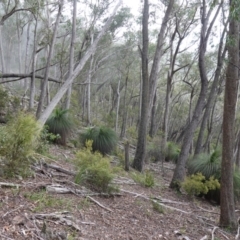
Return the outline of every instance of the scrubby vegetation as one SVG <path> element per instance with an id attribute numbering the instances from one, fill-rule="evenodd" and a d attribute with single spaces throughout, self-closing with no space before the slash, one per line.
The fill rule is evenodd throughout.
<path id="1" fill-rule="evenodd" d="M 101 153 L 97 152 L 92 152 L 92 141 L 87 141 L 86 143 L 86 147 L 78 152 L 77 151 L 75 162 L 75 164 L 77 168 L 77 172 L 78 172 L 75 179 L 76 183 L 81 184 L 85 184 L 96 191 L 110 194 L 112 191 L 116 191 L 116 188 L 111 185 L 111 181 L 113 180 L 114 175 L 110 165 L 110 160 L 108 157 L 104 157 Z"/>
<path id="2" fill-rule="evenodd" d="M 29 171 L 29 167 L 31 160 L 30 156 L 33 153 L 37 146 L 37 140 L 39 139 L 40 131 L 40 127 L 32 115 L 23 113 L 19 113 L 16 118 L 13 118 L 8 122 L 6 126 L 1 127 L 0 132 L 0 154 L 2 162 L 2 174 L 7 177 L 12 177 L 16 174 L 23 176 Z"/>

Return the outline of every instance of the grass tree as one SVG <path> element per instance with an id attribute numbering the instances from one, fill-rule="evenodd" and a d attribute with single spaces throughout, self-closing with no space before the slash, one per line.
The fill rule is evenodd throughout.
<path id="1" fill-rule="evenodd" d="M 89 128 L 84 132 L 81 134 L 80 138 L 82 143 L 85 144 L 88 140 L 92 140 L 93 141 L 92 146 L 92 150 L 95 151 L 93 152 L 98 151 L 104 155 L 109 153 L 113 150 L 117 143 L 117 136 L 115 132 L 111 128 L 103 127 L 92 127 L 94 128 Z"/>
<path id="2" fill-rule="evenodd" d="M 60 136 L 60 138 L 56 139 L 56 142 L 63 145 L 66 145 L 67 138 L 73 129 L 74 127 L 74 125 L 70 118 L 68 114 L 68 110 L 64 110 L 56 108 L 46 122 L 46 124 L 48 127 L 49 132 Z"/>

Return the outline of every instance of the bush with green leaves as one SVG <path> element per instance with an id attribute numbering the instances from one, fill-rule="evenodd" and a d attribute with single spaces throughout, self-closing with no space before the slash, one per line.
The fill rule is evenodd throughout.
<path id="1" fill-rule="evenodd" d="M 13 118 L 8 122 L 6 126 L 2 127 L 0 133 L 0 154 L 3 165 L 2 168 L 2 174 L 7 177 L 13 177 L 15 174 L 24 175 L 29 171 L 30 159 L 31 154 L 33 154 L 35 149 L 37 145 L 37 141 L 39 137 L 41 128 L 33 116 L 29 114 L 19 113 L 13 120 Z"/>
<path id="2" fill-rule="evenodd" d="M 182 184 L 182 187 L 187 193 L 188 194 L 192 196 L 195 195 L 197 196 L 201 194 L 205 195 L 211 190 L 219 190 L 220 188 L 220 184 L 218 179 L 216 179 L 212 176 L 207 180 L 201 173 L 197 173 L 187 177 Z"/>
<path id="3" fill-rule="evenodd" d="M 56 108 L 46 122 L 46 124 L 48 127 L 48 131 L 53 134 L 55 135 L 59 135 L 60 137 L 55 139 L 54 141 L 59 144 L 64 145 L 66 145 L 67 138 L 73 130 L 74 126 L 73 122 L 68 114 L 68 110 L 64 110 L 62 109 Z"/>
<path id="4" fill-rule="evenodd" d="M 44 154 L 48 153 L 50 144 L 51 143 L 55 142 L 60 136 L 49 132 L 48 130 L 48 126 L 46 125 L 45 124 L 40 133 L 40 137 L 38 143 L 36 151 L 37 153 Z"/>
<path id="5" fill-rule="evenodd" d="M 149 171 L 147 171 L 144 173 L 133 172 L 131 175 L 132 179 L 136 182 L 145 187 L 153 187 L 155 183 L 153 174 Z"/>
<path id="6" fill-rule="evenodd" d="M 92 152 L 92 141 L 87 141 L 86 144 L 86 148 L 78 152 L 77 151 L 76 157 L 75 164 L 77 168 L 77 174 L 75 179 L 76 183 L 81 184 L 85 184 L 92 189 L 99 192 L 108 193 L 110 194 L 112 191 L 116 191 L 116 188 L 111 185 L 114 175 L 111 168 L 109 158 L 103 156 L 101 153 L 97 152 Z"/>
<path id="7" fill-rule="evenodd" d="M 149 139 L 147 143 L 147 149 L 146 160 L 149 160 L 155 162 L 160 161 L 162 156 L 162 152 L 160 146 L 160 140 L 155 138 L 151 139 Z"/>
<path id="8" fill-rule="evenodd" d="M 167 142 L 166 149 L 165 147 L 164 153 L 165 157 L 165 161 L 172 161 L 176 163 L 180 153 L 180 148 L 176 143 L 172 142 Z"/>
<path id="9" fill-rule="evenodd" d="M 85 132 L 81 133 L 80 137 L 80 141 L 81 141 L 83 145 L 89 140 L 92 140 L 92 149 L 94 152 L 98 151 L 104 155 L 110 153 L 116 147 L 117 143 L 117 136 L 115 132 L 111 128 L 103 127 L 90 127 L 92 128 L 88 128 Z"/>

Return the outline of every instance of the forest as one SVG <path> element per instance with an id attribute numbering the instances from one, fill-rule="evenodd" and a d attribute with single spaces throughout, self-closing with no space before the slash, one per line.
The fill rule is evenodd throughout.
<path id="1" fill-rule="evenodd" d="M 1 199 L 0 209 L 3 221 L 0 225 L 3 229 L 0 233 L 1 239 L 98 239 L 144 239 L 239 239 L 240 223 L 239 208 L 240 192 L 240 119 L 238 98 L 240 31 L 240 2 L 236 0 L 157 0 L 136 1 L 135 11 L 119 0 L 0 0 L 0 173 Z M 64 215 L 65 197 L 53 200 L 51 194 L 69 194 L 72 202 L 68 205 L 79 205 L 77 197 L 81 196 L 81 207 L 93 215 L 90 202 L 110 214 L 117 206 L 112 205 L 111 198 L 122 198 L 122 194 L 127 196 L 122 208 L 134 198 L 140 198 L 145 208 L 151 207 L 147 223 L 120 222 L 120 212 L 116 217 L 122 226 L 136 224 L 135 234 L 126 235 L 115 229 L 108 237 L 103 224 L 98 232 L 92 216 L 91 221 L 80 220 L 88 227 L 88 234 L 73 220 Z M 19 217 L 21 212 L 14 204 L 18 197 L 35 205 L 34 214 Z M 53 220 L 74 229 L 57 236 L 53 230 L 50 235 L 46 229 L 51 228 Z M 161 234 L 140 226 L 157 226 L 156 221 L 162 222 L 165 217 L 173 228 L 172 234 L 163 223 Z M 201 221 L 193 216 L 195 201 L 199 201 L 204 215 Z M 176 227 L 174 211 L 186 216 L 186 226 Z M 140 219 L 138 202 L 134 202 L 133 210 Z M 62 212 L 49 213 L 54 210 L 51 201 L 58 203 L 57 209 Z M 19 236 L 10 230 L 13 225 L 18 228 Z M 3 199 L 9 193 L 8 199 L 16 199 L 9 204 Z M 162 191 L 165 201 L 155 197 Z M 208 227 L 201 225 L 207 218 L 210 222 Z M 7 225 L 3 222 L 12 217 L 14 221 Z M 199 225 L 202 230 L 196 231 L 194 227 Z M 215 214 L 213 221 L 207 214 Z M 188 221 L 193 221 L 192 228 L 188 226 Z M 35 223 L 31 228 L 25 222 Z M 38 202 L 44 202 L 44 206 L 39 206 Z M 90 191 L 84 192 L 83 185 Z M 77 210 L 72 210 L 77 218 Z M 106 221 L 111 223 L 107 215 Z M 93 236 L 88 235 L 92 230 Z"/>

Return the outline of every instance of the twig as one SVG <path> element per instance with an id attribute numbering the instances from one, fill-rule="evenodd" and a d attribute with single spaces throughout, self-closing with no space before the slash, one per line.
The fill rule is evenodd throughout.
<path id="1" fill-rule="evenodd" d="M 104 209 L 110 212 L 112 212 L 114 211 L 104 206 L 93 198 L 89 196 L 86 197 L 89 199 Z"/>
<path id="2" fill-rule="evenodd" d="M 214 234 L 216 230 L 217 229 L 219 228 L 215 226 L 212 231 L 211 236 L 212 234 L 212 240 L 214 240 L 215 239 Z"/>
<path id="3" fill-rule="evenodd" d="M 238 219 L 238 227 L 237 236 L 236 234 L 235 239 L 239 239 L 240 233 L 240 216 Z"/>
<path id="4" fill-rule="evenodd" d="M 20 206 L 12 210 L 5 213 L 2 217 L 3 218 L 9 214 L 13 212 L 18 210 L 19 209 L 23 207 L 23 205 L 20 205 Z"/>

